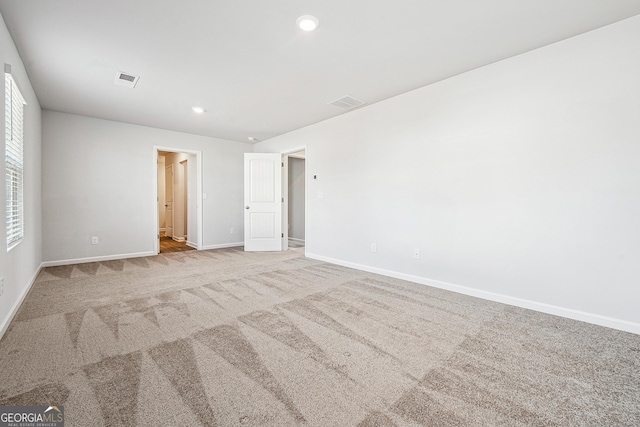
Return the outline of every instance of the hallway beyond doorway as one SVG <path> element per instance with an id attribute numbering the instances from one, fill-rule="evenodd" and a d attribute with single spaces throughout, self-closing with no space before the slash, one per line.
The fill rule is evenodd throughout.
<path id="1" fill-rule="evenodd" d="M 160 235 L 160 253 L 182 252 L 183 251 L 195 250 L 195 248 L 187 245 L 186 242 L 180 242 L 176 241 L 171 238 L 166 236 L 163 231 Z"/>
<path id="2" fill-rule="evenodd" d="M 288 248 L 289 250 L 293 250 L 299 252 L 303 254 L 305 253 L 305 242 L 302 240 L 289 238 L 288 241 Z"/>

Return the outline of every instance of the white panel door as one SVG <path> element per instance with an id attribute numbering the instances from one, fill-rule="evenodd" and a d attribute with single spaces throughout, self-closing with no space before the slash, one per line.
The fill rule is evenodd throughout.
<path id="1" fill-rule="evenodd" d="M 244 251 L 280 251 L 282 242 L 281 237 L 281 153 L 245 153 L 244 166 Z"/>

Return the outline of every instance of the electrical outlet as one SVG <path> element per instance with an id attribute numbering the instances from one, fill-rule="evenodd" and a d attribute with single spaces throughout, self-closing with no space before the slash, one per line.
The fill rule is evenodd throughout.
<path id="1" fill-rule="evenodd" d="M 91 240 L 91 244 L 93 245 L 97 245 L 99 244 L 99 240 L 98 236 L 92 236 Z"/>
<path id="2" fill-rule="evenodd" d="M 377 252 L 377 245 L 376 243 L 372 243 L 371 246 L 371 252 Z"/>
<path id="3" fill-rule="evenodd" d="M 234 234 L 235 231 L 233 227 L 231 228 L 230 229 L 230 234 Z"/>
<path id="4" fill-rule="evenodd" d="M 415 248 L 414 251 L 414 259 L 420 259 L 421 255 L 420 250 L 419 248 Z"/>

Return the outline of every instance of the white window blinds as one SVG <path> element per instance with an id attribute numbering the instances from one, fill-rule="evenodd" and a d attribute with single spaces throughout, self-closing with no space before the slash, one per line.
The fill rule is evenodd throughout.
<path id="1" fill-rule="evenodd" d="M 7 248 L 10 249 L 19 243 L 24 236 L 23 177 L 23 116 L 25 102 L 11 74 L 5 72 L 5 135 L 6 195 L 6 218 Z"/>

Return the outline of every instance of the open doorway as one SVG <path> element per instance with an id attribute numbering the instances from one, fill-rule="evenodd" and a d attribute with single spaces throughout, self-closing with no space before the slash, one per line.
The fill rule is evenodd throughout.
<path id="1" fill-rule="evenodd" d="M 200 179 L 200 157 L 199 153 L 176 151 L 168 149 L 157 149 L 157 229 L 156 252 L 163 253 L 183 251 L 199 249 L 201 245 L 201 212 L 198 189 L 201 184 Z"/>
<path id="2" fill-rule="evenodd" d="M 283 246 L 283 250 L 289 249 L 304 253 L 306 244 L 305 226 L 306 210 L 306 154 L 305 150 L 302 150 L 283 155 Z"/>

